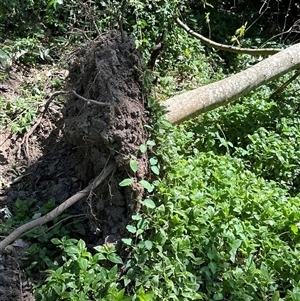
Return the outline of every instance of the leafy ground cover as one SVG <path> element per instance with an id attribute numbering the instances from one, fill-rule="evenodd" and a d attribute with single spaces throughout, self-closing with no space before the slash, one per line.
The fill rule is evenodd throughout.
<path id="1" fill-rule="evenodd" d="M 49 56 L 54 62 L 60 56 L 55 51 L 63 45 L 80 42 L 86 37 L 73 35 L 68 41 L 63 38 L 65 17 L 62 3 L 72 10 L 69 16 L 68 30 L 73 31 L 75 22 L 91 40 L 94 36 L 96 27 L 102 30 L 119 25 L 120 21 L 110 11 L 125 10 L 123 26 L 131 31 L 146 62 L 151 55 L 151 49 L 164 28 L 165 23 L 170 26 L 165 51 L 157 61 L 157 67 L 150 77 L 146 71 L 143 78 L 147 89 L 155 83 L 147 102 L 153 123 L 145 125 L 150 134 L 149 140 L 138 147 L 142 153 L 149 151 L 149 166 L 152 176 L 139 182 L 148 193 L 145 199 L 139 200 L 139 210 L 133 213 L 125 232 L 117 242 L 101 241 L 91 234 L 90 220 L 80 221 L 73 211 L 23 238 L 33 243 L 22 256 L 26 260 L 27 275 L 31 277 L 36 300 L 291 300 L 300 300 L 299 241 L 300 216 L 299 207 L 299 148 L 298 85 L 297 81 L 274 99 L 271 95 L 284 79 L 258 89 L 231 105 L 205 114 L 181 125 L 173 126 L 163 119 L 163 113 L 156 101 L 220 78 L 229 73 L 238 71 L 256 62 L 248 56 L 222 56 L 207 49 L 172 24 L 171 16 L 174 9 L 188 9 L 194 13 L 191 22 L 209 35 L 211 31 L 222 42 L 231 38 L 235 29 L 245 24 L 244 20 L 231 21 L 232 34 L 223 30 L 228 16 L 218 24 L 212 13 L 221 14 L 222 10 L 212 12 L 209 19 L 204 17 L 204 11 L 211 8 L 206 1 L 202 3 L 170 1 L 162 5 L 156 2 L 150 7 L 148 1 L 130 1 L 124 6 L 115 1 L 88 6 L 72 1 L 42 1 L 43 10 L 36 11 L 33 4 L 25 1 L 26 10 L 22 16 L 18 10 L 14 17 L 25 22 L 33 9 L 39 21 L 46 15 L 45 28 L 51 28 L 48 45 L 45 40 L 46 34 L 41 29 L 33 39 L 17 39 L 4 45 L 3 51 L 20 54 L 21 64 L 39 64 Z M 31 166 L 30 173 L 44 176 L 21 182 L 10 191 L 3 188 L 14 177 L 1 178 L 2 200 L 10 200 L 7 204 L 14 217 L 4 208 L 0 232 L 9 233 L 17 226 L 50 210 L 68 194 L 78 190 L 82 183 L 73 165 L 79 166 L 79 159 L 69 157 L 60 134 L 55 135 L 52 127 L 59 133 L 61 126 L 54 122 L 61 108 L 56 104 L 34 139 L 39 160 Z M 11 99 L 6 93 L 0 104 L 0 125 L 6 132 L 6 136 L 13 135 L 8 149 L 29 130 L 36 120 L 36 108 L 42 101 L 46 94 L 62 88 L 64 63 L 59 66 L 54 64 L 46 72 L 55 75 L 48 78 L 40 73 L 27 85 L 21 84 L 18 97 Z M 135 182 L 130 178 L 139 168 L 136 157 L 132 155 L 128 161 L 128 178 L 120 182 L 123 188 Z M 4 163 L 18 176 L 23 174 L 21 162 L 10 156 L 14 161 Z M 38 200 L 28 198 L 34 190 L 44 191 Z M 91 17 L 88 22 L 74 18 L 82 12 Z M 46 149 L 55 149 L 50 160 L 46 152 L 39 156 Z M 254 45 L 261 41 L 248 39 L 245 44 Z M 0 10 L 6 12 L 12 1 Z M 46 143 L 40 143 L 41 136 L 46 137 Z M 4 72 L 4 83 L 10 77 Z M 41 173 L 47 169 L 47 177 Z M 100 11 L 101 18 L 95 18 Z M 38 272 L 39 279 L 33 278 Z"/>

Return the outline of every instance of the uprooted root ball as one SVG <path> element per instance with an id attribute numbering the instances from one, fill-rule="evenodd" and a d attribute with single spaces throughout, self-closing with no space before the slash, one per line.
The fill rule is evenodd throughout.
<path id="1" fill-rule="evenodd" d="M 147 154 L 142 154 L 139 150 L 140 145 L 145 143 L 147 139 L 147 132 L 144 127 L 147 120 L 145 112 L 140 58 L 135 46 L 134 40 L 128 36 L 117 31 L 112 31 L 100 37 L 100 41 L 92 42 L 77 51 L 71 59 L 69 74 L 69 85 L 71 90 L 75 92 L 69 98 L 67 103 L 64 135 L 67 142 L 82 153 L 82 165 L 78 167 L 78 171 L 85 180 L 89 181 L 99 174 L 109 162 L 113 161 L 117 162 L 117 167 L 109 180 L 101 187 L 96 189 L 89 201 L 90 213 L 94 231 L 102 232 L 104 238 L 111 235 L 119 235 L 125 227 L 129 216 L 136 207 L 136 200 L 142 198 L 143 190 L 138 182 L 142 179 L 146 179 L 148 175 Z M 134 179 L 133 185 L 123 188 L 118 185 L 123 179 L 129 177 Z M 129 167 L 129 161 L 134 155 L 138 164 L 138 169 L 135 174 Z"/>

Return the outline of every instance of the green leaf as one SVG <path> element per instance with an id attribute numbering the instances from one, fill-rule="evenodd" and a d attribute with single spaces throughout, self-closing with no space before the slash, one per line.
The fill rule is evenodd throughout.
<path id="1" fill-rule="evenodd" d="M 147 146 L 143 144 L 141 146 L 140 144 L 140 149 L 141 153 L 145 153 L 147 150 Z"/>
<path id="2" fill-rule="evenodd" d="M 80 257 L 77 261 L 79 266 L 81 270 L 86 271 L 89 264 L 88 260 L 85 258 Z"/>
<path id="3" fill-rule="evenodd" d="M 133 245 L 132 244 L 132 239 L 130 238 L 123 238 L 122 241 L 123 243 L 129 246 Z"/>
<path id="4" fill-rule="evenodd" d="M 147 145 L 151 146 L 155 146 L 156 144 L 154 141 L 150 140 L 148 140 L 147 143 Z"/>
<path id="5" fill-rule="evenodd" d="M 145 180 L 141 180 L 139 183 L 150 193 L 154 190 L 154 186 L 147 181 Z"/>
<path id="6" fill-rule="evenodd" d="M 216 293 L 215 295 L 214 293 L 213 300 L 219 301 L 217 300 L 223 300 L 223 294 L 221 293 Z"/>
<path id="7" fill-rule="evenodd" d="M 299 229 L 297 225 L 293 225 L 292 224 L 291 229 L 294 234 L 297 234 L 299 230 Z"/>
<path id="8" fill-rule="evenodd" d="M 80 253 L 77 246 L 75 246 L 71 245 L 73 246 L 68 246 L 63 250 L 68 254 L 74 254 L 78 255 Z"/>
<path id="9" fill-rule="evenodd" d="M 156 158 L 150 158 L 150 160 L 149 161 L 151 165 L 156 165 L 158 163 L 158 159 Z"/>
<path id="10" fill-rule="evenodd" d="M 118 264 L 122 264 L 123 262 L 121 258 L 116 254 L 114 253 L 110 253 L 112 254 L 108 254 L 107 259 L 112 262 Z"/>
<path id="11" fill-rule="evenodd" d="M 96 253 L 93 257 L 93 260 L 97 261 L 102 260 L 106 260 L 106 256 L 104 254 L 100 253 Z"/>
<path id="12" fill-rule="evenodd" d="M 142 216 L 139 214 L 137 213 L 132 215 L 132 220 L 136 220 L 137 221 L 142 220 Z"/>
<path id="13" fill-rule="evenodd" d="M 147 240 L 146 239 L 145 244 L 146 249 L 151 250 L 153 246 L 153 245 L 152 241 Z"/>
<path id="14" fill-rule="evenodd" d="M 213 274 L 216 274 L 217 268 L 217 267 L 216 263 L 211 261 L 208 265 L 208 266 Z"/>
<path id="15" fill-rule="evenodd" d="M 119 187 L 120 185 L 122 187 L 131 185 L 133 182 L 133 180 L 129 178 L 127 178 L 125 179 L 119 183 Z"/>
<path id="16" fill-rule="evenodd" d="M 144 287 L 140 287 L 137 293 L 137 300 L 142 301 L 149 301 L 153 300 L 154 296 L 154 292 L 151 291 L 146 293 L 145 292 L 143 288 Z"/>
<path id="17" fill-rule="evenodd" d="M 154 98 L 150 97 L 148 99 L 148 106 L 150 109 L 153 105 L 154 107 L 154 105 L 156 102 Z"/>
<path id="18" fill-rule="evenodd" d="M 118 275 L 118 268 L 116 264 L 115 267 L 114 265 L 108 273 L 108 279 L 111 281 L 116 279 Z"/>
<path id="19" fill-rule="evenodd" d="M 131 170 L 135 173 L 138 169 L 138 163 L 137 162 L 133 157 L 130 161 L 130 166 Z"/>
<path id="20" fill-rule="evenodd" d="M 159 175 L 160 171 L 158 167 L 155 165 L 153 165 L 150 167 L 152 172 L 157 175 Z"/>
<path id="21" fill-rule="evenodd" d="M 153 209 L 156 207 L 155 202 L 154 204 L 153 200 L 149 199 L 146 199 L 140 202 L 140 203 L 148 208 Z"/>
<path id="22" fill-rule="evenodd" d="M 51 242 L 56 245 L 57 245 L 61 244 L 61 240 L 57 239 L 59 238 L 54 238 L 50 240 L 52 241 Z"/>
<path id="23" fill-rule="evenodd" d="M 279 291 L 275 291 L 272 297 L 271 301 L 279 301 L 280 299 L 280 295 Z"/>
<path id="24" fill-rule="evenodd" d="M 131 225 L 127 225 L 126 228 L 129 232 L 134 234 L 135 232 L 136 234 L 136 230 L 137 230 L 135 226 Z"/>
<path id="25" fill-rule="evenodd" d="M 77 244 L 78 247 L 80 251 L 81 251 L 85 250 L 86 246 L 85 242 L 81 239 L 80 239 Z"/>
<path id="26" fill-rule="evenodd" d="M 230 255 L 230 259 L 233 263 L 235 262 L 235 258 L 237 250 L 240 246 L 242 242 L 242 240 L 238 239 L 236 239 L 236 241 L 235 239 L 231 245 L 231 250 L 229 251 Z"/>

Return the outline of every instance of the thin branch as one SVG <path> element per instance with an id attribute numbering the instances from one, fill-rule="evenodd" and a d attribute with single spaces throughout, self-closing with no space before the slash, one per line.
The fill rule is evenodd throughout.
<path id="1" fill-rule="evenodd" d="M 181 27 L 188 33 L 195 37 L 205 44 L 211 47 L 221 50 L 240 54 L 261 55 L 272 55 L 281 51 L 282 49 L 271 48 L 267 48 L 263 49 L 261 48 L 257 49 L 243 48 L 227 45 L 218 43 L 207 38 L 200 34 L 195 32 L 191 29 L 184 23 L 178 18 L 176 18 L 176 20 L 177 24 Z"/>
<path id="2" fill-rule="evenodd" d="M 53 210 L 45 215 L 37 219 L 31 221 L 21 226 L 16 229 L 2 241 L 0 241 L 0 254 L 2 254 L 6 247 L 10 245 L 14 241 L 25 233 L 31 231 L 36 228 L 47 223 L 55 218 L 65 211 L 68 208 L 80 200 L 84 197 L 88 196 L 90 192 L 96 188 L 99 185 L 112 173 L 116 166 L 114 162 L 105 167 L 102 171 L 93 181 L 93 182 L 84 189 L 78 192 L 74 195 L 61 204 Z"/>
<path id="3" fill-rule="evenodd" d="M 77 94 L 75 90 L 70 91 L 78 98 L 82 100 L 87 102 L 88 104 L 92 103 L 100 106 L 110 106 L 111 104 L 109 103 L 99 102 L 95 100 L 89 99 L 87 99 L 82 96 L 78 94 Z"/>
<path id="4" fill-rule="evenodd" d="M 274 98 L 276 95 L 280 93 L 291 83 L 300 75 L 300 69 L 298 69 L 294 75 L 284 83 L 277 89 L 276 90 L 270 97 L 270 98 Z"/>

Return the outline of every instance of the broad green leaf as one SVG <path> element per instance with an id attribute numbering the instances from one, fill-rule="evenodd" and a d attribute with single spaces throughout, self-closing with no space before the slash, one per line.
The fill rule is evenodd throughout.
<path id="1" fill-rule="evenodd" d="M 211 261 L 208 265 L 208 266 L 210 269 L 212 273 L 212 274 L 216 274 L 217 268 L 217 267 L 216 263 Z"/>
<path id="2" fill-rule="evenodd" d="M 155 141 L 149 140 L 147 141 L 147 145 L 154 146 L 156 145 Z"/>
<path id="3" fill-rule="evenodd" d="M 112 254 L 108 254 L 107 259 L 112 262 L 118 264 L 122 264 L 123 262 L 121 258 L 115 253 L 110 253 Z"/>
<path id="4" fill-rule="evenodd" d="M 86 271 L 89 264 L 88 260 L 85 258 L 80 257 L 77 261 L 79 266 L 81 270 Z"/>
<path id="5" fill-rule="evenodd" d="M 234 240 L 232 244 L 229 246 L 231 246 L 231 250 L 229 251 L 230 255 L 230 259 L 233 263 L 235 262 L 235 258 L 237 250 L 240 246 L 242 242 L 243 241 L 239 239 L 235 239 L 237 240 Z"/>
<path id="6" fill-rule="evenodd" d="M 76 246 L 68 246 L 63 250 L 68 254 L 78 254 L 80 253 L 78 247 Z"/>
<path id="7" fill-rule="evenodd" d="M 138 169 L 138 164 L 136 160 L 137 159 L 132 158 L 130 161 L 130 166 L 131 170 L 135 173 Z"/>
<path id="8" fill-rule="evenodd" d="M 216 293 L 215 295 L 214 293 L 213 300 L 220 301 L 218 300 L 223 300 L 223 298 L 224 298 L 222 293 Z"/>
<path id="9" fill-rule="evenodd" d="M 135 226 L 131 225 L 127 225 L 126 228 L 129 232 L 134 234 L 135 232 L 136 234 L 136 230 L 137 230 Z"/>
<path id="10" fill-rule="evenodd" d="M 115 280 L 117 278 L 118 274 L 118 268 L 116 264 L 115 267 L 114 265 L 108 273 L 108 279 L 111 280 Z"/>
<path id="11" fill-rule="evenodd" d="M 280 295 L 279 291 L 275 291 L 272 297 L 271 301 L 279 301 L 280 299 Z"/>
<path id="12" fill-rule="evenodd" d="M 142 201 L 141 200 L 141 204 L 147 207 L 147 208 L 154 209 L 156 206 L 154 202 L 152 202 L 154 201 L 150 199 L 146 199 Z"/>
<path id="13" fill-rule="evenodd" d="M 152 241 L 147 240 L 146 239 L 145 244 L 146 249 L 151 250 L 153 246 L 153 245 Z"/>
<path id="14" fill-rule="evenodd" d="M 140 144 L 140 149 L 141 153 L 145 153 L 147 150 L 147 146 L 143 144 L 141 146 Z"/>
<path id="15" fill-rule="evenodd" d="M 84 250 L 86 247 L 86 246 L 85 242 L 81 239 L 80 239 L 77 244 L 78 247 L 80 251 Z"/>
<path id="16" fill-rule="evenodd" d="M 142 219 L 142 216 L 139 214 L 137 213 L 132 215 L 132 220 L 134 220 L 138 221 Z"/>
<path id="17" fill-rule="evenodd" d="M 61 240 L 58 239 L 58 238 L 55 238 L 51 239 L 51 242 L 56 245 L 61 244 Z"/>
<path id="18" fill-rule="evenodd" d="M 133 182 L 133 180 L 129 178 L 127 178 L 125 179 L 118 184 L 122 187 L 131 185 Z"/>
<path id="19" fill-rule="evenodd" d="M 123 238 L 122 241 L 123 243 L 129 246 L 133 245 L 132 244 L 132 239 L 130 238 Z"/>
<path id="20" fill-rule="evenodd" d="M 139 183 L 150 193 L 154 190 L 154 186 L 147 181 L 145 180 L 141 180 Z"/>
<path id="21" fill-rule="evenodd" d="M 150 158 L 150 160 L 149 161 L 151 165 L 156 165 L 158 163 L 158 159 L 156 158 Z"/>
<path id="22" fill-rule="evenodd" d="M 278 291 L 274 292 L 274 293 L 272 297 L 271 301 L 279 301 L 280 300 L 280 296 L 279 291 Z"/>
<path id="23" fill-rule="evenodd" d="M 98 261 L 102 260 L 106 260 L 106 256 L 104 254 L 100 253 L 97 253 L 93 256 L 93 260 Z"/>
<path id="24" fill-rule="evenodd" d="M 299 229 L 297 225 L 293 225 L 292 224 L 291 229 L 294 234 L 297 234 L 299 230 Z"/>
<path id="25" fill-rule="evenodd" d="M 160 171 L 158 167 L 156 165 L 152 165 L 151 168 L 151 170 L 154 174 L 159 175 Z"/>

